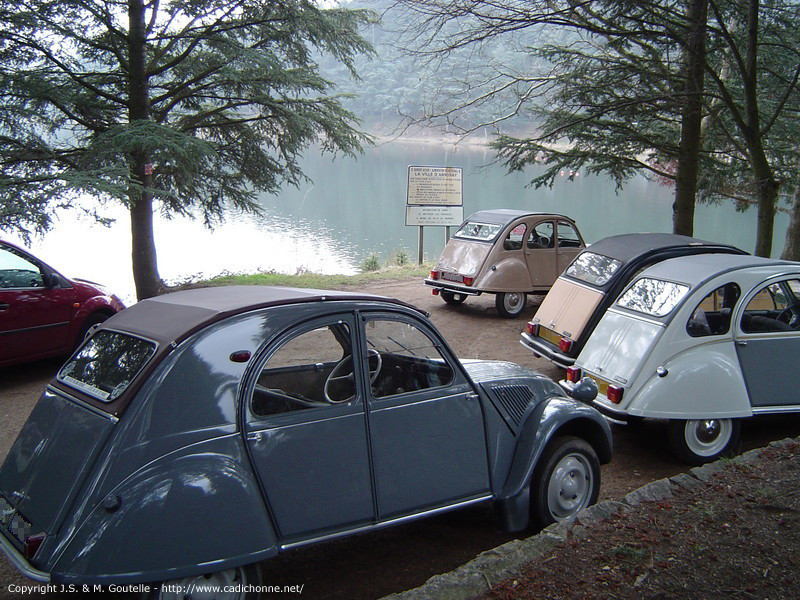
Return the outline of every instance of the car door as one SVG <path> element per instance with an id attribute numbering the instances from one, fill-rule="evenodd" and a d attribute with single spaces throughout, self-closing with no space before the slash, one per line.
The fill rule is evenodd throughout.
<path id="1" fill-rule="evenodd" d="M 742 313 L 736 340 L 736 348 L 751 404 L 754 408 L 776 406 L 800 405 L 800 389 L 796 384 L 797 356 L 800 356 L 800 307 L 797 302 L 800 297 L 800 278 L 794 277 L 761 284 L 745 299 L 746 305 Z"/>
<path id="2" fill-rule="evenodd" d="M 577 230 L 571 223 L 564 221 L 558 221 L 557 226 L 557 241 L 558 253 L 556 271 L 556 276 L 563 273 L 576 256 L 583 250 L 584 245 L 580 236 Z"/>
<path id="3" fill-rule="evenodd" d="M 558 265 L 557 233 L 554 220 L 546 220 L 531 223 L 530 232 L 525 245 L 525 256 L 533 289 L 551 287 L 559 272 Z"/>
<path id="4" fill-rule="evenodd" d="M 49 287 L 40 266 L 24 254 L 16 251 L 7 246 L 0 245 L 0 363 L 67 351 L 74 293 L 71 288 Z"/>
<path id="5" fill-rule="evenodd" d="M 247 442 L 249 451 L 282 542 L 289 543 L 305 540 L 374 521 L 374 509 L 364 409 L 364 394 L 358 379 L 353 374 L 354 329 L 352 314 L 339 314 L 295 327 L 276 340 L 262 358 L 250 385 L 247 422 Z"/>
<path id="6" fill-rule="evenodd" d="M 479 398 L 455 362 L 437 341 L 435 333 L 416 320 L 390 314 L 363 314 L 362 332 L 367 354 L 363 359 L 369 362 L 369 399 L 368 414 L 369 434 L 375 479 L 376 501 L 379 520 L 385 520 L 458 502 L 489 496 L 489 478 L 482 409 Z M 376 356 L 380 356 L 380 368 L 375 366 Z"/>

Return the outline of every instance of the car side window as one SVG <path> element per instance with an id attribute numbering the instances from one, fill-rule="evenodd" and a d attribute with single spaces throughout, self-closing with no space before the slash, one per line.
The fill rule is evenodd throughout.
<path id="1" fill-rule="evenodd" d="M 504 250 L 518 250 L 522 248 L 524 238 L 528 227 L 523 223 L 513 228 L 509 233 L 504 241 L 503 246 Z"/>
<path id="2" fill-rule="evenodd" d="M 581 246 L 580 236 L 575 228 L 570 223 L 564 222 L 558 222 L 558 247 L 571 247 L 576 248 Z"/>
<path id="3" fill-rule="evenodd" d="M 40 288 L 45 287 L 43 276 L 38 266 L 13 252 L 9 251 L 4 248 L 0 248 L 0 288 Z"/>
<path id="4" fill-rule="evenodd" d="M 530 249 L 545 249 L 554 247 L 554 224 L 549 221 L 539 222 L 534 228 L 528 240 L 527 247 Z"/>
<path id="5" fill-rule="evenodd" d="M 734 283 L 729 283 L 714 290 L 703 299 L 694 310 L 687 324 L 687 333 L 693 337 L 700 337 L 726 334 L 730 329 L 732 311 L 741 294 L 739 286 Z"/>
<path id="6" fill-rule="evenodd" d="M 355 380 L 353 373 L 351 333 L 347 323 L 335 322 L 324 326 L 302 331 L 286 339 L 270 356 L 259 374 L 251 400 L 251 410 L 256 417 L 263 417 L 293 411 L 324 407 L 351 402 L 355 399 Z"/>
<path id="7" fill-rule="evenodd" d="M 765 286 L 754 295 L 748 303 L 742 316 L 741 329 L 747 333 L 761 333 L 770 332 L 793 331 L 800 329 L 800 303 L 795 291 L 800 289 L 800 280 L 791 280 L 772 283 Z"/>
<path id="8" fill-rule="evenodd" d="M 374 398 L 383 398 L 400 394 L 449 385 L 454 379 L 454 371 L 437 347 L 434 341 L 424 332 L 412 324 L 404 321 L 383 319 L 374 319 L 366 322 L 366 335 L 371 389 Z M 381 363 L 376 368 L 376 362 Z"/>

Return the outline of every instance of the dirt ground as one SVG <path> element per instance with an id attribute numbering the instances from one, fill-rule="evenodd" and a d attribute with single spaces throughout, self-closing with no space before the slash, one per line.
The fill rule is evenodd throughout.
<path id="1" fill-rule="evenodd" d="M 697 488 L 684 491 L 667 500 L 643 504 L 636 510 L 590 526 L 581 540 L 569 540 L 528 566 L 520 577 L 501 583 L 479 598 L 483 600 L 540 600 L 569 598 L 573 600 L 636 600 L 644 598 L 656 600 L 727 600 L 737 598 L 782 600 L 796 597 L 800 579 L 800 444 L 790 443 L 785 446 L 764 449 L 757 460 L 747 464 L 728 464 L 723 472 Z"/>
<path id="2" fill-rule="evenodd" d="M 306 584 L 302 598 L 368 600 L 421 585 L 434 574 L 449 571 L 484 551 L 513 538 L 494 531 L 488 508 L 479 507 L 378 532 L 298 550 L 264 564 L 270 583 Z M 375 282 L 362 291 L 400 298 L 430 312 L 431 319 L 460 357 L 507 360 L 532 367 L 557 380 L 564 372 L 532 354 L 517 341 L 525 322 L 533 315 L 541 298 L 530 297 L 526 311 L 517 319 L 500 319 L 495 312 L 493 295 L 470 298 L 460 307 L 450 307 L 417 280 Z M 678 463 L 668 454 L 663 423 L 647 421 L 634 428 L 613 426 L 615 449 L 613 463 L 603 466 L 600 500 L 617 499 L 649 482 L 687 471 L 687 467 Z M 0 371 L 0 460 L 5 456 L 42 390 L 57 368 L 60 361 L 48 361 Z M 743 450 L 764 446 L 770 441 L 800 435 L 800 416 L 752 419 L 743 426 Z M 655 566 L 659 553 L 639 537 L 650 535 L 661 544 L 671 529 L 628 519 L 617 532 L 621 554 L 645 555 Z M 748 538 L 747 529 L 740 527 L 747 515 L 775 514 L 768 509 L 752 510 L 740 507 L 739 519 L 725 517 L 726 521 L 686 521 L 696 525 L 697 551 L 716 545 L 701 532 L 723 527 Z M 590 566 L 576 563 L 572 582 L 583 581 L 591 589 L 599 576 L 624 583 L 624 558 L 614 553 L 595 575 Z M 0 557 L 0 599 L 21 597 L 7 591 L 10 583 L 29 583 Z M 687 598 L 708 597 L 701 593 L 687 596 L 653 595 L 641 588 L 653 572 L 636 589 L 642 595 L 618 597 Z M 546 564 L 559 571 L 567 555 L 557 554 Z M 616 590 L 610 584 L 604 587 L 604 598 L 615 598 Z M 739 554 L 764 554 L 754 545 Z M 719 564 L 727 564 L 730 557 L 718 552 Z M 746 591 L 725 597 L 757 597 Z M 44 598 L 74 597 L 74 595 L 40 594 Z M 758 479 L 745 478 L 744 482 L 762 486 Z M 800 560 L 800 546 L 794 543 L 795 559 Z M 581 560 L 582 550 L 576 548 L 574 561 Z M 680 571 L 664 571 L 667 579 Z M 712 498 L 718 493 L 711 489 L 705 497 Z M 549 597 L 566 597 L 551 590 Z M 790 489 L 798 490 L 797 481 L 793 480 Z M 759 594 L 758 598 L 782 597 Z M 796 523 L 789 514 L 789 525 Z M 571 552 L 570 544 L 562 552 Z"/>

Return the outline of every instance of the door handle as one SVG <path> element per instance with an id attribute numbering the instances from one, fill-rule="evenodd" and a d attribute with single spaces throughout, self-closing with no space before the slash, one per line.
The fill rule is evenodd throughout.
<path id="1" fill-rule="evenodd" d="M 737 340 L 736 343 L 736 345 L 742 347 L 746 347 L 747 345 L 747 341 L 741 340 Z"/>
<path id="2" fill-rule="evenodd" d="M 6 303 L 0 303 L 0 310 L 6 310 L 10 309 L 10 304 Z"/>

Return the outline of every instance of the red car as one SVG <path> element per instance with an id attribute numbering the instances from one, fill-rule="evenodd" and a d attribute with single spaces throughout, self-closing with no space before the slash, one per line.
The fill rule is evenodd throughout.
<path id="1" fill-rule="evenodd" d="M 0 240 L 0 367 L 49 357 L 69 354 L 85 336 L 89 329 L 124 308 L 123 303 L 115 296 L 97 284 L 80 280 L 71 280 L 27 252 L 7 242 Z"/>

